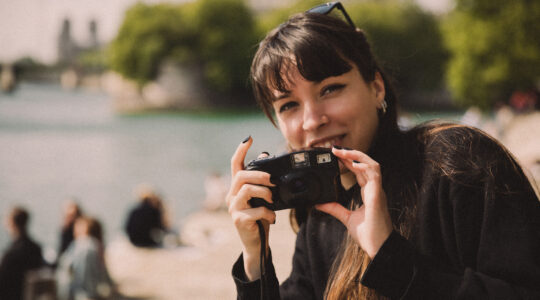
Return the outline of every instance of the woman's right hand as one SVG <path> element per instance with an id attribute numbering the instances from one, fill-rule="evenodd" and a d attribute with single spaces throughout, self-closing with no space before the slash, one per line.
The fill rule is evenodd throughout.
<path id="1" fill-rule="evenodd" d="M 231 159 L 231 185 L 226 198 L 229 212 L 241 240 L 243 248 L 243 256 L 245 273 L 250 281 L 256 280 L 260 278 L 260 254 L 261 242 L 258 227 L 256 221 L 261 219 L 268 239 L 269 223 L 275 223 L 276 216 L 275 212 L 263 206 L 255 208 L 251 207 L 248 202 L 251 198 L 261 198 L 272 203 L 272 193 L 268 187 L 273 185 L 270 181 L 270 174 L 260 171 L 250 171 L 244 170 L 244 161 L 248 150 L 253 142 L 251 137 L 240 144 Z"/>

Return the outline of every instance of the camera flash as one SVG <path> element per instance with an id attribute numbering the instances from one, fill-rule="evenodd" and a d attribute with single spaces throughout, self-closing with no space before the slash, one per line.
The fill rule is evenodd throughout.
<path id="1" fill-rule="evenodd" d="M 330 153 L 323 153 L 325 154 L 321 154 L 317 155 L 317 162 L 318 164 L 327 163 L 331 161 L 331 157 Z"/>

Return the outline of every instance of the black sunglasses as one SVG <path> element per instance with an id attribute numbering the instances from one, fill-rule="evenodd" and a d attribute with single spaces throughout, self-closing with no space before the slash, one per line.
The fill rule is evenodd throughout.
<path id="1" fill-rule="evenodd" d="M 356 28 L 356 27 L 343 6 L 340 2 L 330 2 L 328 3 L 319 5 L 312 8 L 306 11 L 308 13 L 316 13 L 323 14 L 327 15 L 328 14 L 335 8 L 339 9 L 343 14 L 348 23 L 354 28 Z"/>

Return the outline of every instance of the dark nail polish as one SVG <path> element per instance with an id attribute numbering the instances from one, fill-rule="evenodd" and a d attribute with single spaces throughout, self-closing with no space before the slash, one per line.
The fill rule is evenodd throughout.
<path id="1" fill-rule="evenodd" d="M 334 148 L 339 150 L 344 149 L 342 147 L 337 145 L 333 145 Z"/>
<path id="2" fill-rule="evenodd" d="M 274 222 L 273 220 L 272 224 L 276 224 L 276 219 L 274 219 Z"/>
<path id="3" fill-rule="evenodd" d="M 343 148 L 346 150 L 350 151 L 353 149 L 346 147 Z"/>
<path id="4" fill-rule="evenodd" d="M 245 143 L 249 141 L 251 137 L 251 135 L 249 136 L 242 141 L 242 143 Z"/>
<path id="5" fill-rule="evenodd" d="M 268 157 L 270 154 L 268 152 L 264 151 L 260 153 L 262 154 L 266 154 Z"/>
<path id="6" fill-rule="evenodd" d="M 353 163 L 358 163 L 356 164 L 361 163 L 359 161 L 355 160 L 353 160 Z"/>

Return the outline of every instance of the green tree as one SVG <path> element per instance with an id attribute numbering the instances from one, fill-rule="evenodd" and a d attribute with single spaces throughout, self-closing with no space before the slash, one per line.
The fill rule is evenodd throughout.
<path id="1" fill-rule="evenodd" d="M 445 42 L 451 54 L 447 71 L 447 84 L 454 98 L 463 106 L 475 105 L 487 110 L 498 102 L 507 100 L 512 92 L 516 90 L 525 90 L 533 88 L 540 77 L 540 2 L 524 0 L 506 1 L 498 0 L 494 1 L 484 0 L 458 0 L 455 9 L 444 23 L 444 30 Z"/>
<path id="2" fill-rule="evenodd" d="M 161 63 L 167 59 L 202 68 L 205 80 L 208 86 L 218 92 L 233 93 L 247 90 L 247 80 L 251 58 L 256 42 L 255 27 L 252 13 L 242 0 L 199 0 L 192 3 L 180 5 L 168 4 L 149 5 L 138 3 L 128 10 L 118 34 L 109 48 L 111 68 L 128 78 L 134 79 L 141 85 L 156 78 Z"/>
<path id="3" fill-rule="evenodd" d="M 403 94 L 418 91 L 429 91 L 440 89 L 443 85 L 443 68 L 447 58 L 447 53 L 443 45 L 442 36 L 437 18 L 432 14 L 422 10 L 415 3 L 408 1 L 367 1 L 349 6 L 350 14 L 356 25 L 365 31 L 375 53 L 383 67 L 395 81 L 396 88 Z"/>
<path id="4" fill-rule="evenodd" d="M 111 68 L 121 74 L 142 84 L 156 77 L 160 63 L 167 58 L 173 58 L 179 61 L 186 61 L 195 59 L 196 49 L 191 48 L 196 38 L 196 33 L 182 13 L 181 7 L 169 4 L 148 5 L 139 3 L 129 9 L 126 13 L 118 34 L 111 44 L 109 50 L 109 61 Z"/>
<path id="5" fill-rule="evenodd" d="M 222 92 L 231 91 L 246 90 L 250 64 L 256 43 L 255 22 L 251 11 L 242 0 L 199 0 L 193 8 L 192 15 L 199 39 L 197 49 L 198 56 L 203 63 L 203 70 L 208 80 L 215 89 Z"/>

